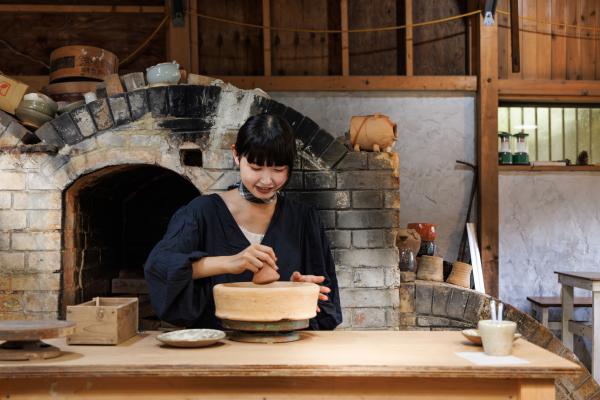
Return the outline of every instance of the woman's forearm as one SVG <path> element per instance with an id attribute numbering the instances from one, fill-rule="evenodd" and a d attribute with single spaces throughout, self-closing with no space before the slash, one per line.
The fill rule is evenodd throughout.
<path id="1" fill-rule="evenodd" d="M 192 263 L 193 275 L 192 274 L 193 279 L 198 279 L 218 275 L 229 273 L 231 272 L 229 267 L 230 263 L 231 256 L 216 256 L 214 257 L 204 257 Z"/>

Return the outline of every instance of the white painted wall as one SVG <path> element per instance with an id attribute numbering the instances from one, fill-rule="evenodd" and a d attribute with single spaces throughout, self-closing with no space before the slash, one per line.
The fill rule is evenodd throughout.
<path id="1" fill-rule="evenodd" d="M 500 225 L 500 282 L 500 298 L 528 312 L 530 310 L 526 296 L 555 296 L 560 294 L 560 288 L 554 271 L 559 270 L 590 271 L 600 272 L 600 173 L 592 172 L 554 172 L 550 173 L 502 172 L 499 181 Z M 576 290 L 576 294 L 583 295 L 590 292 Z"/>
<path id="2" fill-rule="evenodd" d="M 469 193 L 473 175 L 471 171 L 455 167 L 455 160 L 464 160 L 474 164 L 475 154 L 475 98 L 471 95 L 450 96 L 446 93 L 425 94 L 421 93 L 392 92 L 270 92 L 273 98 L 308 116 L 334 136 L 339 136 L 348 131 L 351 116 L 381 113 L 389 116 L 398 126 L 399 138 L 395 147 L 400 157 L 400 223 L 403 227 L 409 222 L 429 222 L 438 224 L 438 254 L 450 261 L 455 260 L 465 220 Z"/>

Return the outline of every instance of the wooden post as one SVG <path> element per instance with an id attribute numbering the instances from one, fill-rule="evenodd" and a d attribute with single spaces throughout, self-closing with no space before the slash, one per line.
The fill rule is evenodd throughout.
<path id="1" fill-rule="evenodd" d="M 190 71 L 191 67 L 190 47 L 190 25 L 188 15 L 184 20 L 184 26 L 180 27 L 173 25 L 171 15 L 171 1 L 169 1 L 166 10 L 169 20 L 169 27 L 167 33 L 167 57 L 169 61 L 174 60 L 178 62 L 181 68 L 185 69 L 186 71 Z M 189 14 L 190 10 L 185 10 Z"/>
<path id="2" fill-rule="evenodd" d="M 270 18 L 270 0 L 262 0 L 263 29 L 263 49 L 264 71 L 264 76 L 272 76 L 271 55 L 271 41 Z"/>
<path id="3" fill-rule="evenodd" d="M 198 20 L 198 16 L 196 15 L 198 11 L 198 0 L 190 0 L 190 10 L 189 14 L 190 26 L 190 33 L 191 55 L 191 67 L 189 71 L 190 72 L 195 74 L 199 74 L 199 43 Z"/>
<path id="4" fill-rule="evenodd" d="M 348 25 L 349 27 L 348 18 L 348 0 L 340 0 L 341 24 L 341 44 L 342 66 L 342 76 L 349 76 L 350 73 L 349 68 L 349 40 Z"/>
<path id="5" fill-rule="evenodd" d="M 406 48 L 406 76 L 412 76 L 414 72 L 413 63 L 413 31 L 412 27 L 407 27 L 413 24 L 413 4 L 412 0 L 405 0 L 405 23 L 407 26 L 405 32 L 406 40 L 405 44 Z"/>
<path id="6" fill-rule="evenodd" d="M 478 223 L 482 263 L 486 292 L 493 296 L 498 297 L 498 256 L 499 234 L 498 175 L 498 146 L 497 142 L 498 118 L 498 27 L 496 21 L 492 27 L 483 25 L 483 13 L 475 16 L 474 26 L 477 33 L 474 38 L 477 42 L 478 64 L 477 126 L 478 144 L 478 183 L 479 187 L 478 206 Z"/>

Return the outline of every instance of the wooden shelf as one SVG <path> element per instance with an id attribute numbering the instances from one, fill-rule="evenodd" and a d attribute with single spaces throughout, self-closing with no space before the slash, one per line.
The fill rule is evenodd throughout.
<path id="1" fill-rule="evenodd" d="M 537 172 L 563 172 L 586 171 L 600 171 L 600 165 L 578 166 L 577 165 L 571 166 L 538 166 L 516 165 L 499 165 L 498 168 L 500 172 L 505 171 L 514 171 Z"/>
<path id="2" fill-rule="evenodd" d="M 600 102 L 600 81 L 580 80 L 539 80 L 517 79 L 498 79 L 498 89 L 500 101 L 531 102 L 568 103 L 596 103 Z"/>

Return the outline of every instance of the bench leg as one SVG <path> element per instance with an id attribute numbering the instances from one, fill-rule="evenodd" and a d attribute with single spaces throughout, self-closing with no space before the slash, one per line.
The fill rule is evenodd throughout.
<path id="1" fill-rule="evenodd" d="M 592 352 L 592 374 L 597 383 L 600 381 L 600 313 L 600 292 L 594 291 L 592 293 L 593 298 L 592 311 L 592 325 L 593 329 Z"/>
<path id="2" fill-rule="evenodd" d="M 573 333 L 569 329 L 569 321 L 573 319 L 574 301 L 574 290 L 573 286 L 567 286 L 563 282 L 561 292 L 562 314 L 562 342 L 569 350 L 573 351 Z"/>

